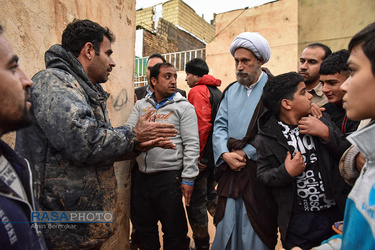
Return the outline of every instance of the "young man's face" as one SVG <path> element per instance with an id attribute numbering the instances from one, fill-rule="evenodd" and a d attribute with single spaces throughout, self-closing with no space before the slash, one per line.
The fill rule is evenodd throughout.
<path id="1" fill-rule="evenodd" d="M 29 111 L 31 103 L 27 101 L 29 96 L 26 90 L 30 88 L 33 84 L 29 77 L 25 73 L 18 65 L 18 58 L 12 49 L 8 41 L 0 34 L 0 136 L 5 133 L 19 129 L 30 124 L 31 122 Z"/>
<path id="2" fill-rule="evenodd" d="M 241 85 L 248 86 L 248 87 L 256 82 L 261 72 L 261 66 L 263 61 L 256 58 L 256 57 L 250 50 L 243 48 L 238 48 L 235 52 L 235 54 L 234 59 L 235 57 L 236 72 L 237 80 Z"/>
<path id="3" fill-rule="evenodd" d="M 300 82 L 298 85 L 297 90 L 294 95 L 294 99 L 290 101 L 291 109 L 295 115 L 295 116 L 299 118 L 307 115 L 311 113 L 312 101 L 311 102 L 312 96 L 307 90 L 304 82 Z"/>
<path id="4" fill-rule="evenodd" d="M 105 36 L 104 36 L 103 40 L 100 46 L 100 50 L 99 55 L 94 55 L 92 62 L 88 68 L 88 72 L 87 73 L 90 79 L 93 84 L 102 83 L 106 82 L 107 81 L 111 71 L 113 70 L 111 69 L 117 65 L 115 63 L 111 56 L 113 52 L 111 48 L 111 43 L 109 39 Z"/>
<path id="5" fill-rule="evenodd" d="M 155 93 L 155 97 L 159 103 L 162 99 L 167 98 L 171 96 L 175 93 L 176 89 L 176 82 L 177 76 L 176 71 L 173 67 L 169 67 L 163 66 L 161 68 L 160 66 L 160 71 L 157 79 L 153 78 L 151 79 L 154 89 Z"/>
<path id="6" fill-rule="evenodd" d="M 190 88 L 191 88 L 199 81 L 199 77 L 190 73 L 187 73 L 186 71 L 186 76 L 185 80 Z"/>
<path id="7" fill-rule="evenodd" d="M 308 47 L 302 51 L 300 58 L 299 66 L 299 70 L 298 73 L 304 77 L 304 81 L 309 89 L 313 88 L 318 84 L 319 78 L 319 74 L 320 66 L 322 62 L 325 55 L 325 51 L 320 47 L 316 47 L 312 48 Z"/>
<path id="8" fill-rule="evenodd" d="M 370 118 L 375 119 L 375 77 L 372 71 L 371 67 L 371 63 L 367 56 L 364 53 L 361 45 L 357 45 L 351 52 L 348 61 L 348 65 L 351 71 L 351 74 L 347 80 L 342 84 L 341 89 L 345 94 L 343 98 L 344 104 L 344 108 L 346 109 L 348 118 L 354 120 L 360 120 Z"/>
<path id="9" fill-rule="evenodd" d="M 147 80 L 149 85 L 152 85 L 150 81 L 150 71 L 153 66 L 159 63 L 163 63 L 163 60 L 162 59 L 157 57 L 154 57 L 149 60 L 148 60 L 147 64 L 146 73 Z"/>
<path id="10" fill-rule="evenodd" d="M 323 85 L 322 91 L 326 96 L 328 100 L 328 102 L 332 103 L 336 103 L 341 101 L 344 95 L 344 92 L 339 88 L 342 84 L 347 78 L 347 77 L 339 73 L 335 73 L 334 75 L 320 75 L 320 80 Z"/>

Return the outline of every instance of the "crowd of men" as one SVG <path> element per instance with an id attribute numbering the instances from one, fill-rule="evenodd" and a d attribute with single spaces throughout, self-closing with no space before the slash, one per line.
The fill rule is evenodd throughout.
<path id="1" fill-rule="evenodd" d="M 279 230 L 284 249 L 373 249 L 375 245 L 375 222 L 373 216 L 375 209 L 375 166 L 373 162 L 375 142 L 375 98 L 375 23 L 369 24 L 351 39 L 348 48 L 333 53 L 329 47 L 320 43 L 312 43 L 302 51 L 298 71 L 274 76 L 264 66 L 271 58 L 271 50 L 267 40 L 258 32 L 244 32 L 235 37 L 229 49 L 235 63 L 236 80 L 220 92 L 221 81 L 209 74 L 209 67 L 204 60 L 197 58 L 186 63 L 186 83 L 191 88 L 186 99 L 186 92 L 177 88 L 176 69 L 159 54 L 150 55 L 147 62 L 147 85 L 135 90 L 136 101 L 130 116 L 124 126 L 112 127 L 106 105 L 109 95 L 99 84 L 106 82 L 115 65 L 111 46 L 116 37 L 109 29 L 89 20 L 73 20 L 63 31 L 61 44 L 53 45 L 45 54 L 46 67 L 30 79 L 18 65 L 18 58 L 0 29 L 0 136 L 17 130 L 15 150 L 0 140 L 0 249 L 98 249 L 116 230 L 117 223 L 83 223 L 62 232 L 55 227 L 42 227 L 31 220 L 32 211 L 115 211 L 117 187 L 114 165 L 116 161 L 133 159 L 131 194 L 132 249 L 160 249 L 158 222 L 162 225 L 164 249 L 190 249 L 188 221 L 192 229 L 195 249 L 275 249 Z M 208 213 L 215 218 L 216 233 L 211 246 L 208 228 Z"/>

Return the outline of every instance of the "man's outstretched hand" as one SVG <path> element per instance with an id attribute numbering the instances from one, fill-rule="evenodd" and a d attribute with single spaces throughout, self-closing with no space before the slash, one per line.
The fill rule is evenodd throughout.
<path id="1" fill-rule="evenodd" d="M 170 140 L 170 137 L 175 137 L 177 133 L 177 129 L 174 129 L 174 125 L 169 123 L 162 123 L 150 122 L 148 121 L 151 115 L 151 111 L 147 111 L 144 115 L 140 117 L 134 129 L 136 134 L 137 142 L 137 151 L 146 151 L 151 149 L 155 147 L 160 147 L 170 149 L 175 149 L 176 145 Z"/>
<path id="2" fill-rule="evenodd" d="M 145 152 L 155 147 L 159 147 L 167 149 L 176 149 L 176 145 L 168 138 L 160 137 L 153 140 L 148 141 L 140 143 L 137 143 L 136 148 L 136 150 L 140 151 Z"/>

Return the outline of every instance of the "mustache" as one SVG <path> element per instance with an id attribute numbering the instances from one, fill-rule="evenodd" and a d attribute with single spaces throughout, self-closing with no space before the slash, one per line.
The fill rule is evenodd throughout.
<path id="1" fill-rule="evenodd" d="M 31 88 L 26 88 L 25 91 L 25 101 L 29 101 L 31 97 Z"/>
<path id="2" fill-rule="evenodd" d="M 241 78 L 244 77 L 240 75 L 242 74 L 246 74 L 246 78 L 247 76 L 248 78 L 249 74 L 248 72 L 240 71 L 236 71 L 236 76 Z"/>

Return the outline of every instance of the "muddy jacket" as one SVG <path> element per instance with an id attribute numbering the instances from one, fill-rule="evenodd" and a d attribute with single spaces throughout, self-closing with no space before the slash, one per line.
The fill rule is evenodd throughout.
<path id="1" fill-rule="evenodd" d="M 15 153 L 10 147 L 0 140 L 0 155 L 5 157 L 19 177 L 25 192 L 28 201 L 24 200 L 10 187 L 6 181 L 7 177 L 6 173 L 1 173 L 0 178 L 0 249 L 18 249 L 23 250 L 30 249 L 37 250 L 46 248 L 42 234 L 37 224 L 21 223 L 20 222 L 31 222 L 31 213 L 38 210 L 35 198 L 34 200 L 32 177 L 30 167 L 27 161 Z"/>
<path id="2" fill-rule="evenodd" d="M 258 162 L 257 163 L 257 176 L 260 181 L 266 185 L 272 188 L 272 192 L 278 206 L 278 222 L 283 241 L 285 240 L 290 219 L 293 209 L 296 193 L 296 178 L 289 175 L 284 164 L 286 156 L 288 151 L 293 152 L 282 132 L 281 126 L 277 123 L 277 117 L 271 112 L 267 111 L 258 120 L 259 131 L 254 143 L 257 149 Z M 323 114 L 321 121 L 329 128 L 330 134 L 328 142 L 324 142 L 317 137 L 313 136 L 316 147 L 318 158 L 318 164 L 322 177 L 325 194 L 328 199 L 334 199 L 339 207 L 342 217 L 344 212 L 346 199 L 351 187 L 344 181 L 339 172 L 338 163 L 341 156 L 350 145 L 341 132 L 329 118 L 327 114 Z"/>
<path id="3" fill-rule="evenodd" d="M 71 53 L 66 51 L 59 45 L 54 45 L 45 53 L 46 69 L 39 72 L 32 78 L 34 84 L 31 90 L 32 116 L 34 120 L 33 126 L 17 131 L 16 150 L 31 162 L 34 168 L 36 194 L 41 209 L 49 211 L 113 211 L 116 200 L 116 181 L 113 165 L 115 161 L 126 159 L 133 150 L 135 142 L 135 135 L 132 129 L 124 126 L 112 128 L 105 103 L 109 96 L 99 84 L 92 84 L 76 57 Z M 80 224 L 76 230 L 70 230 L 63 233 L 58 230 L 46 230 L 45 235 L 48 247 L 61 247 L 84 248 L 81 244 L 85 241 L 85 246 L 91 246 L 100 245 L 112 232 L 112 224 Z"/>

